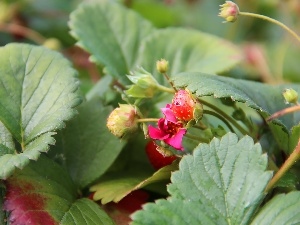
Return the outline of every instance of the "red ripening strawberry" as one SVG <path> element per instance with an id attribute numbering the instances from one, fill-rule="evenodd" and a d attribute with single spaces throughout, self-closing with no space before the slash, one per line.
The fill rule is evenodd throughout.
<path id="1" fill-rule="evenodd" d="M 146 153 L 150 162 L 155 169 L 157 170 L 172 163 L 173 161 L 177 159 L 178 158 L 174 155 L 164 155 L 163 152 L 159 151 L 158 148 L 159 148 L 155 143 L 155 142 L 151 140 L 151 141 L 148 142 L 146 146 Z"/>
<path id="2" fill-rule="evenodd" d="M 173 101 L 172 99 L 171 109 L 178 120 L 187 121 L 194 119 L 194 110 L 197 103 L 195 99 L 193 97 L 188 91 L 184 90 L 179 90 L 174 96 Z"/>

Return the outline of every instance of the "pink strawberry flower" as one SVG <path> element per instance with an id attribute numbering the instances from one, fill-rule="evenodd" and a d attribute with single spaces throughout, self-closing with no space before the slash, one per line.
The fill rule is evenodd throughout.
<path id="1" fill-rule="evenodd" d="M 182 142 L 183 136 L 187 133 L 187 129 L 183 128 L 183 124 L 177 120 L 174 114 L 170 108 L 170 104 L 167 104 L 166 107 L 161 109 L 165 117 L 158 120 L 158 128 L 149 125 L 148 129 L 149 131 L 149 136 L 153 139 L 157 140 L 161 140 L 165 142 L 167 144 L 178 150 L 183 150 Z"/>

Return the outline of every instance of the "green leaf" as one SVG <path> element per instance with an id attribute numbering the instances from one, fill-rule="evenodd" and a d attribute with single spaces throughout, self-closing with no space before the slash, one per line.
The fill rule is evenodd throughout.
<path id="1" fill-rule="evenodd" d="M 105 212 L 94 202 L 88 199 L 80 199 L 75 202 L 72 205 L 69 210 L 65 214 L 63 218 L 59 224 L 62 225 L 67 225 L 77 223 L 75 224 L 86 225 L 84 224 L 89 225 L 89 224 L 94 225 L 113 225 L 115 224 Z"/>
<path id="2" fill-rule="evenodd" d="M 144 210 L 136 212 L 132 217 L 134 220 L 133 225 L 141 224 L 145 225 L 150 224 L 158 224 L 162 225 L 167 224 L 216 224 L 220 225 L 225 224 L 247 224 L 264 197 L 264 190 L 273 173 L 265 172 L 267 165 L 267 155 L 262 155 L 260 144 L 254 144 L 252 139 L 246 136 L 239 141 L 235 134 L 227 133 L 221 140 L 214 138 L 210 144 L 200 144 L 191 155 L 184 156 L 179 165 L 179 171 L 174 172 L 171 177 L 172 182 L 168 187 L 168 192 L 172 195 L 166 200 L 160 200 L 155 203 L 150 203 L 143 206 Z"/>
<path id="3" fill-rule="evenodd" d="M 300 140 L 300 124 L 299 124 L 295 126 L 294 126 L 291 131 L 291 134 L 289 146 L 289 153 L 292 153 L 293 151 L 297 145 L 299 140 Z"/>
<path id="4" fill-rule="evenodd" d="M 0 157 L 6 154 L 14 154 L 15 152 L 14 148 L 14 144 L 13 139 L 10 133 L 2 123 L 0 121 Z"/>
<path id="5" fill-rule="evenodd" d="M 256 82 L 230 78 L 195 72 L 188 73 L 181 73 L 176 75 L 174 79 L 174 83 L 176 87 L 181 88 L 185 87 L 195 94 L 199 97 L 211 95 L 216 98 L 230 98 L 234 101 L 239 101 L 256 110 L 265 118 L 274 113 L 286 107 L 285 101 L 282 95 L 282 91 L 289 86 L 299 92 L 300 92 L 300 85 L 269 85 Z M 269 125 L 279 144 L 282 149 L 288 150 L 289 146 L 288 139 L 288 130 L 292 128 L 293 125 L 297 123 L 292 114 L 289 114 L 275 120 L 271 123 Z"/>
<path id="6" fill-rule="evenodd" d="M 140 189 L 150 184 L 162 181 L 169 180 L 171 175 L 171 172 L 177 169 L 178 165 L 177 161 L 172 164 L 164 167 L 160 169 L 153 174 L 152 175 L 147 172 L 142 170 L 142 168 L 135 168 L 131 171 L 117 172 L 113 174 L 108 174 L 106 178 L 101 179 L 99 183 L 90 187 L 90 192 L 95 192 L 94 196 L 94 200 L 101 200 L 102 205 L 112 201 L 117 202 L 119 201 L 133 191 Z"/>
<path id="7" fill-rule="evenodd" d="M 193 71 L 211 73 L 218 73 L 229 69 L 239 62 L 241 59 L 241 53 L 238 48 L 229 42 L 215 36 L 198 31 L 189 29 L 177 28 L 170 28 L 166 29 L 162 29 L 152 33 L 148 38 L 144 40 L 141 50 L 142 53 L 138 64 L 148 71 L 154 74 L 156 73 L 156 61 L 163 58 L 169 61 L 169 69 L 168 74 L 173 75 L 182 72 L 191 72 Z"/>
<path id="8" fill-rule="evenodd" d="M 5 179 L 14 171 L 15 167 L 22 168 L 29 163 L 29 159 L 36 160 L 39 156 L 41 152 L 46 152 L 49 148 L 48 144 L 54 144 L 55 141 L 52 136 L 56 131 L 64 126 L 64 121 L 70 119 L 75 113 L 74 107 L 80 103 L 80 98 L 76 92 L 78 86 L 77 73 L 72 68 L 69 62 L 63 56 L 58 53 L 42 47 L 38 47 L 24 44 L 10 44 L 0 49 L 0 97 L 1 101 L 0 108 L 0 120 L 10 133 L 5 141 L 3 138 L 8 133 L 5 129 L 1 128 L 1 143 L 11 150 L 5 154 L 1 153 L 0 161 L 0 179 Z M 18 146 L 13 146 L 12 142 L 12 138 L 16 140 Z M 21 152 L 17 155 L 15 152 Z"/>
<path id="9" fill-rule="evenodd" d="M 142 171 L 138 172 L 132 171 L 124 171 L 126 172 L 121 172 L 113 174 L 108 174 L 105 178 L 101 179 L 99 183 L 91 187 L 90 186 L 90 191 L 95 193 L 93 197 L 94 200 L 101 200 L 102 205 L 112 201 L 117 202 L 133 191 L 135 186 L 136 186 L 141 182 L 146 179 L 149 175 L 148 173 Z"/>
<path id="10" fill-rule="evenodd" d="M 287 188 L 289 190 L 296 190 L 296 185 L 298 182 L 298 178 L 295 174 L 290 171 L 286 172 L 274 186 L 274 187 Z"/>
<path id="11" fill-rule="evenodd" d="M 51 224 L 55 225 L 76 224 L 84 225 L 105 224 L 113 224 L 109 217 L 101 210 L 99 206 L 90 200 L 86 199 L 82 199 L 76 200 L 77 192 L 75 186 L 67 172 L 60 166 L 44 156 L 41 156 L 37 162 L 32 161 L 22 170 L 17 171 L 8 179 L 5 182 L 7 190 L 4 205 L 4 210 L 10 212 L 9 217 L 10 224 L 42 224 L 46 225 Z"/>
<path id="12" fill-rule="evenodd" d="M 171 7 L 164 2 L 160 1 L 161 2 L 157 2 L 150 0 L 145 0 L 141 1 L 133 1 L 131 5 L 131 8 L 136 11 L 140 14 L 145 18 L 150 21 L 157 27 L 162 27 L 173 26 L 174 24 L 178 24 L 181 15 L 180 14 L 179 10 L 176 9 L 176 7 Z"/>
<path id="13" fill-rule="evenodd" d="M 86 98 L 88 101 L 94 98 L 104 98 L 106 91 L 107 93 L 110 89 L 110 86 L 113 80 L 111 76 L 105 76 L 101 78 L 92 88 L 86 95 Z"/>
<path id="14" fill-rule="evenodd" d="M 111 111 L 111 107 L 103 107 L 98 99 L 94 98 L 93 100 L 83 103 L 79 108 L 78 106 L 79 115 L 67 123 L 67 127 L 63 130 L 57 138 L 58 142 L 51 150 L 58 155 L 62 153 L 65 159 L 64 163 L 65 163 L 71 176 L 75 182 L 81 188 L 83 188 L 97 179 L 107 171 L 119 154 L 126 143 L 125 141 L 122 141 L 110 133 L 106 126 L 106 119 Z"/>
<path id="15" fill-rule="evenodd" d="M 276 196 L 262 208 L 251 224 L 251 225 L 270 224 L 299 224 L 300 222 L 300 216 L 299 212 L 300 204 L 300 192 L 296 191 L 295 192 L 291 192 L 287 194 L 281 194 Z"/>
<path id="16" fill-rule="evenodd" d="M 128 83 L 126 75 L 135 63 L 140 43 L 142 39 L 150 34 L 154 29 L 152 25 L 135 12 L 111 1 L 102 1 L 100 2 L 93 2 L 80 5 L 71 15 L 69 25 L 71 29 L 71 33 L 78 41 L 78 45 L 90 53 L 91 53 L 91 60 L 97 63 L 105 66 L 109 74 Z"/>
<path id="17" fill-rule="evenodd" d="M 0 224 L 5 224 L 6 218 L 5 212 L 3 211 L 3 207 L 5 192 L 5 186 L 3 182 L 1 180 L 0 182 L 0 210 L 1 208 L 0 213 Z"/>

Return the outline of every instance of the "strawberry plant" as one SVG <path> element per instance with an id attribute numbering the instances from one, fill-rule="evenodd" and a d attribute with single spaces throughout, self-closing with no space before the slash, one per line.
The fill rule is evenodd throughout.
<path id="1" fill-rule="evenodd" d="M 0 5 L 0 224 L 14 225 L 115 224 L 150 225 L 246 224 L 300 224 L 299 160 L 300 156 L 300 109 L 298 98 L 300 87 L 298 58 L 300 49 L 299 24 L 299 4 L 294 1 L 277 2 L 263 1 L 242 2 L 238 5 L 231 1 L 159 1 L 153 0 L 133 1 L 48 1 L 4 0 Z"/>

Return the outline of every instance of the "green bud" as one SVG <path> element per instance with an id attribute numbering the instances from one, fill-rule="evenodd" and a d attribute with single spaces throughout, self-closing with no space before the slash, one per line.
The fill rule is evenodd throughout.
<path id="1" fill-rule="evenodd" d="M 283 93 L 283 95 L 285 99 L 286 102 L 289 103 L 297 104 L 298 102 L 298 93 L 293 89 L 285 89 Z"/>
<path id="2" fill-rule="evenodd" d="M 139 69 L 127 76 L 132 83 L 134 84 L 130 86 L 130 88 L 125 92 L 129 97 L 142 98 L 152 98 L 156 92 L 158 84 L 154 77 L 148 72 L 142 68 L 139 68 Z"/>
<path id="3" fill-rule="evenodd" d="M 168 66 L 169 62 L 167 60 L 163 59 L 159 60 L 158 60 L 156 64 L 157 71 L 160 73 L 166 73 L 168 70 Z"/>
<path id="4" fill-rule="evenodd" d="M 138 114 L 137 109 L 135 106 L 124 104 L 119 104 L 119 107 L 113 110 L 109 116 L 107 120 L 107 127 L 110 131 L 111 133 L 120 138 L 121 138 L 128 134 L 133 133 L 138 130 L 138 121 L 137 121 L 139 118 Z"/>
<path id="5" fill-rule="evenodd" d="M 43 44 L 43 46 L 48 48 L 52 50 L 60 50 L 61 48 L 61 44 L 59 40 L 55 38 L 48 38 L 50 39 L 46 39 L 46 40 Z"/>

